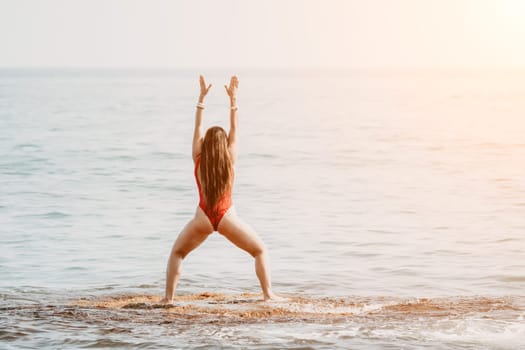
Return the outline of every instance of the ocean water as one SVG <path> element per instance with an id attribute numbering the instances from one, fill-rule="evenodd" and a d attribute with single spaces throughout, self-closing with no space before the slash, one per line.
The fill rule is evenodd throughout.
<path id="1" fill-rule="evenodd" d="M 495 349 L 525 349 L 525 71 L 513 70 L 460 71 L 326 70 L 214 70 L 200 72 L 188 70 L 41 70 L 0 70 L 0 348 L 224 348 Z M 251 257 L 215 233 L 185 259 L 175 308 L 158 308 L 155 301 L 163 294 L 166 260 L 177 234 L 193 214 L 198 203 L 190 148 L 201 72 L 213 86 L 205 102 L 204 125 L 228 126 L 228 103 L 223 86 L 232 74 L 239 75 L 239 153 L 233 199 L 238 214 L 256 230 L 269 249 L 274 290 L 289 300 L 268 305 L 257 301 L 260 292 Z"/>

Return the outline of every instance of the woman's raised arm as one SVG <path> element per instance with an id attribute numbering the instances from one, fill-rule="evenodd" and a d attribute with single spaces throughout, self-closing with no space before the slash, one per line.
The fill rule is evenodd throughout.
<path id="1" fill-rule="evenodd" d="M 196 113 L 194 134 L 193 138 L 192 151 L 192 157 L 195 163 L 197 157 L 201 152 L 203 137 L 202 118 L 202 114 L 204 107 L 204 103 L 203 105 L 204 98 L 213 84 L 209 84 L 206 88 L 206 84 L 203 76 L 201 74 L 199 78 L 200 80 L 200 93 Z"/>
<path id="2" fill-rule="evenodd" d="M 230 151 L 232 155 L 233 160 L 235 161 L 237 157 L 237 123 L 238 125 L 237 109 L 238 109 L 236 101 L 238 86 L 238 79 L 236 75 L 231 77 L 229 88 L 226 84 L 225 87 L 226 91 L 230 99 L 230 129 L 228 137 L 228 142 Z"/>

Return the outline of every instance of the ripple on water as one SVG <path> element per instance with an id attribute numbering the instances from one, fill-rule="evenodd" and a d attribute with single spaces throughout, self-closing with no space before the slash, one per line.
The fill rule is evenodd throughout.
<path id="1" fill-rule="evenodd" d="M 49 219 L 59 219 L 68 217 L 72 216 L 70 214 L 60 211 L 49 211 L 49 212 L 37 214 L 32 214 L 16 215 L 16 217 L 39 217 Z"/>
<path id="2" fill-rule="evenodd" d="M 29 150 L 36 149 L 40 149 L 41 147 L 40 145 L 32 143 L 19 143 L 21 144 L 17 144 L 13 147 L 16 149 Z"/>
<path id="3" fill-rule="evenodd" d="M 502 282 L 508 282 L 513 283 L 513 282 L 517 283 L 521 283 L 525 282 L 525 276 L 513 275 L 508 275 L 504 276 L 497 276 L 496 279 Z"/>

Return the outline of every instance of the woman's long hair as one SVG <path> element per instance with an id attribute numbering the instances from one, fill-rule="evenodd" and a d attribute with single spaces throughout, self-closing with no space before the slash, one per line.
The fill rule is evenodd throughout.
<path id="1" fill-rule="evenodd" d="M 232 184 L 233 176 L 233 165 L 232 158 L 228 146 L 228 138 L 224 128 L 215 126 L 208 129 L 203 140 L 200 167 L 200 176 L 202 184 L 204 197 L 208 208 L 214 208 L 221 196 L 229 189 Z"/>

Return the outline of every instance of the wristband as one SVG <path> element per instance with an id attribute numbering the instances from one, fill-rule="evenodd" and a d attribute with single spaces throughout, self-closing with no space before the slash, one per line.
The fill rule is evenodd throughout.
<path id="1" fill-rule="evenodd" d="M 233 111 L 237 111 L 238 110 L 238 106 L 231 106 L 231 110 Z"/>
<path id="2" fill-rule="evenodd" d="M 204 109 L 204 104 L 200 102 L 199 102 L 196 107 L 200 109 Z"/>

